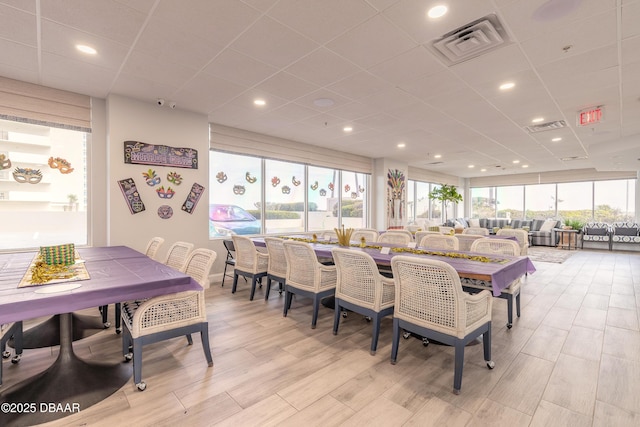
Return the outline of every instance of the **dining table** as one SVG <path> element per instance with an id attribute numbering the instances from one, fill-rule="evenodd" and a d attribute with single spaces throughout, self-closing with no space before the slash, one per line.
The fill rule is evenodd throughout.
<path id="1" fill-rule="evenodd" d="M 99 362 L 99 356 L 85 360 L 74 353 L 72 339 L 72 312 L 113 303 L 147 298 L 177 292 L 203 289 L 196 281 L 187 275 L 158 262 L 131 248 L 123 246 L 76 248 L 80 259 L 76 259 L 75 263 L 84 263 L 88 277 L 81 280 L 62 283 L 19 286 L 33 263 L 36 252 L 8 253 L 0 254 L 0 323 L 7 323 L 60 314 L 60 346 L 57 358 L 45 371 L 19 382 L 0 392 L 0 426 L 33 425 L 57 419 L 85 409 L 117 391 L 132 377 L 131 364 Z M 28 353 L 23 359 L 22 363 L 28 363 Z"/>
<path id="2" fill-rule="evenodd" d="M 476 279 L 491 282 L 493 296 L 497 297 L 501 295 L 502 291 L 514 281 L 527 274 L 531 274 L 536 271 L 535 266 L 527 256 L 512 256 L 499 254 L 491 255 L 462 251 L 444 250 L 413 246 L 382 243 L 373 243 L 365 244 L 363 248 L 356 242 L 351 242 L 350 249 L 365 252 L 372 256 L 377 265 L 388 268 L 393 257 L 399 255 L 422 257 L 443 261 L 452 266 L 461 278 Z M 329 239 L 312 241 L 308 237 L 298 236 L 281 236 L 285 239 L 290 238 L 306 241 L 310 244 L 319 258 L 328 258 L 332 256 L 331 249 L 339 246 L 336 239 Z M 263 237 L 256 237 L 252 239 L 257 247 L 266 247 Z"/>

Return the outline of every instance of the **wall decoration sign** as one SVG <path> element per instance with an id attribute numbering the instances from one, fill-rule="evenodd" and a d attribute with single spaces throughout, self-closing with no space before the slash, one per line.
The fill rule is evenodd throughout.
<path id="1" fill-rule="evenodd" d="M 13 173 L 14 180 L 19 183 L 26 183 L 35 184 L 39 183 L 42 179 L 42 172 L 38 169 L 25 168 L 21 168 L 17 167 Z"/>
<path id="2" fill-rule="evenodd" d="M 245 186 L 241 185 L 234 185 L 233 189 L 233 193 L 236 195 L 241 195 L 245 194 L 246 189 Z"/>
<path id="3" fill-rule="evenodd" d="M 283 194 L 290 194 L 291 190 L 292 189 L 288 186 L 286 185 L 282 187 L 281 190 Z"/>
<path id="4" fill-rule="evenodd" d="M 167 181 L 174 184 L 175 185 L 179 185 L 182 183 L 182 179 L 183 179 L 181 175 L 175 172 L 169 172 L 167 175 Z"/>
<path id="5" fill-rule="evenodd" d="M 318 181 L 315 181 L 314 184 L 313 184 L 309 187 L 314 191 L 318 189 Z"/>
<path id="6" fill-rule="evenodd" d="M 147 184 L 148 185 L 153 187 L 161 182 L 161 178 L 157 176 L 156 172 L 154 170 L 150 169 L 146 172 L 143 172 L 142 174 Z"/>
<path id="7" fill-rule="evenodd" d="M 216 178 L 217 182 L 221 183 L 221 184 L 225 182 L 227 179 L 227 175 L 222 171 L 221 171 L 216 174 Z"/>
<path id="8" fill-rule="evenodd" d="M 128 164 L 143 164 L 194 169 L 198 169 L 198 155 L 197 150 L 189 148 L 179 148 L 162 145 L 149 144 L 137 141 L 124 141 L 124 161 Z"/>
<path id="9" fill-rule="evenodd" d="M 145 210 L 144 204 L 137 189 L 133 178 L 126 178 L 128 179 L 119 180 L 118 183 L 123 195 L 131 213 L 132 214 L 136 214 L 141 212 Z"/>
<path id="10" fill-rule="evenodd" d="M 322 189 L 320 189 L 319 194 L 322 197 L 326 196 L 327 192 L 324 188 Z"/>
<path id="11" fill-rule="evenodd" d="M 191 189 L 187 198 L 182 206 L 182 210 L 190 214 L 192 213 L 204 191 L 204 186 L 200 185 L 201 184 L 194 183 Z"/>
<path id="12" fill-rule="evenodd" d="M 58 157 L 50 157 L 48 160 L 48 165 L 53 169 L 58 169 L 61 174 L 68 174 L 74 171 L 74 168 L 72 168 L 70 163 L 65 159 Z"/>
<path id="13" fill-rule="evenodd" d="M 171 218 L 173 214 L 173 210 L 170 206 L 166 205 L 162 205 L 158 208 L 157 212 L 158 216 L 162 219 L 167 219 Z"/>

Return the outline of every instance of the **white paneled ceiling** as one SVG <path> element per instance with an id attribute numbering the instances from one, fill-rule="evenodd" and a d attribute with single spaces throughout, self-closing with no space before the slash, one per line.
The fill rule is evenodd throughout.
<path id="1" fill-rule="evenodd" d="M 464 177 L 584 168 L 603 170 L 636 171 L 640 169 L 640 0 L 188 0 L 0 0 L 0 75 L 11 78 L 103 98 L 113 93 L 156 103 L 157 97 L 176 102 L 177 108 L 207 114 L 211 122 L 366 156 L 394 158 L 416 167 Z M 505 45 L 450 67 L 431 49 L 431 43 L 453 30 L 494 13 L 509 37 Z M 605 106 L 603 122 L 586 127 L 577 126 L 577 111 L 594 106 Z M 525 129 L 538 116 L 546 122 L 564 120 L 567 128 L 531 134 Z M 427 10 L 438 3 L 448 5 L 448 14 L 437 20 L 426 17 Z M 95 47 L 97 54 L 90 57 L 75 50 L 76 43 Z M 516 86 L 504 92 L 498 86 L 510 80 Z M 258 108 L 252 103 L 257 97 L 266 100 L 266 105 Z M 329 105 L 313 102 L 324 98 L 332 100 Z M 345 125 L 354 129 L 345 134 Z"/>

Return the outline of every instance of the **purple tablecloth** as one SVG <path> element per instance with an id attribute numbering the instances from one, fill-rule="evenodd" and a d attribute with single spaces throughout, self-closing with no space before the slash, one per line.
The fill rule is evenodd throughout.
<path id="1" fill-rule="evenodd" d="M 501 290 L 509 286 L 512 282 L 528 273 L 534 273 L 536 269 L 530 259 L 526 256 L 516 257 L 504 255 L 495 255 L 490 257 L 509 260 L 507 263 L 487 262 L 474 261 L 469 259 L 419 254 L 412 254 L 408 252 L 383 254 L 379 249 L 351 247 L 351 249 L 366 252 L 380 265 L 390 265 L 392 257 L 399 255 L 403 255 L 419 257 L 426 257 L 443 261 L 452 266 L 462 278 L 481 278 L 490 280 L 492 284 L 493 296 L 501 295 Z M 320 243 L 318 244 L 311 244 L 318 257 L 332 257 L 331 250 L 338 245 Z M 263 238 L 254 238 L 253 240 L 257 246 L 265 246 Z M 376 243 L 375 245 L 393 247 L 398 247 L 398 245 Z M 471 252 L 453 251 L 441 251 L 445 252 L 457 252 L 471 254 Z"/>
<path id="2" fill-rule="evenodd" d="M 73 283 L 82 284 L 79 288 L 62 292 L 48 294 L 34 293 L 36 289 L 51 285 L 17 288 L 18 284 L 32 261 L 35 253 L 22 253 L 0 254 L 0 324 L 43 316 L 72 312 L 77 310 L 135 299 L 139 299 L 188 290 L 202 290 L 201 286 L 190 277 L 153 260 L 141 253 L 123 246 L 78 249 L 81 258 L 85 260 L 91 279 Z"/>

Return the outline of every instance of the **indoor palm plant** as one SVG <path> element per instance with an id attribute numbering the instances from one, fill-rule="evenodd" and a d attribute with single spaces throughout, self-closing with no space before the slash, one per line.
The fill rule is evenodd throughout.
<path id="1" fill-rule="evenodd" d="M 436 188 L 429 193 L 429 198 L 437 200 L 443 203 L 443 223 L 446 223 L 446 213 L 450 202 L 454 202 L 458 203 L 463 201 L 462 195 L 458 193 L 456 186 L 452 185 L 444 184 L 440 184 L 439 188 Z"/>

